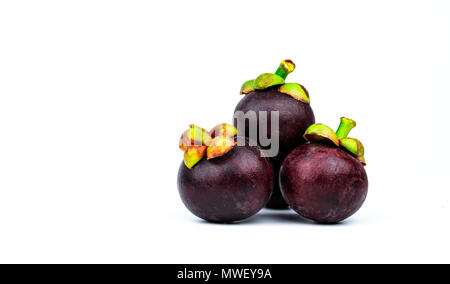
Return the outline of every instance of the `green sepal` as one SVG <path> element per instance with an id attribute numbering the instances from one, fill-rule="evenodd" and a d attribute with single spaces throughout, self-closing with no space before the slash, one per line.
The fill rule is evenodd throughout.
<path id="1" fill-rule="evenodd" d="M 363 145 L 358 139 L 354 138 L 344 138 L 340 140 L 340 145 L 359 159 L 363 165 L 367 165 L 366 164 L 364 157 L 364 149 Z"/>
<path id="2" fill-rule="evenodd" d="M 253 88 L 256 90 L 261 90 L 266 89 L 273 86 L 285 84 L 285 80 L 280 76 L 275 74 L 269 73 L 264 73 L 260 75 L 254 80 Z"/>
<path id="3" fill-rule="evenodd" d="M 364 156 L 364 148 L 362 144 L 358 139 L 354 138 L 344 138 L 340 140 L 342 148 L 343 147 L 353 154 L 357 156 Z"/>
<path id="4" fill-rule="evenodd" d="M 240 92 L 241 96 L 243 94 L 247 94 L 253 92 L 255 90 L 254 87 L 254 81 L 256 80 L 247 80 L 241 87 Z"/>
<path id="5" fill-rule="evenodd" d="M 335 132 L 329 127 L 323 124 L 314 124 L 310 126 L 309 126 L 305 132 L 303 136 L 307 141 L 314 142 L 326 142 L 331 143 L 337 146 L 339 146 L 339 140 Z"/>
<path id="6" fill-rule="evenodd" d="M 280 86 L 279 91 L 280 92 L 288 95 L 301 102 L 308 104 L 310 103 L 310 99 L 308 94 L 306 90 L 299 84 L 295 83 L 287 83 L 285 84 Z"/>

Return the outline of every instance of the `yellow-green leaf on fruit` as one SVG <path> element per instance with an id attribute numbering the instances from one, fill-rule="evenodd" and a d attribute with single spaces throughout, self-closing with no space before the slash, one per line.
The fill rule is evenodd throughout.
<path id="1" fill-rule="evenodd" d="M 348 150 L 350 152 L 357 156 L 364 156 L 364 148 L 362 144 L 358 139 L 354 138 L 344 138 L 340 140 L 340 142 L 341 146 Z"/>
<path id="2" fill-rule="evenodd" d="M 344 138 L 340 140 L 340 142 L 341 146 L 357 157 L 365 166 L 364 152 L 364 148 L 363 145 L 358 139 L 354 138 Z"/>
<path id="3" fill-rule="evenodd" d="M 308 94 L 306 90 L 299 84 L 295 83 L 287 83 L 285 84 L 280 86 L 279 91 L 288 95 L 301 102 L 309 104 L 310 103 L 310 99 Z"/>
<path id="4" fill-rule="evenodd" d="M 329 127 L 323 124 L 314 124 L 310 126 L 309 126 L 305 132 L 303 136 L 307 141 L 314 142 L 330 142 L 337 146 L 339 146 L 339 140 L 337 137 L 336 133 Z"/>
<path id="5" fill-rule="evenodd" d="M 222 124 L 217 125 L 209 132 L 212 138 L 214 138 L 218 136 L 222 136 L 233 137 L 236 135 L 237 135 L 237 129 L 232 125 L 226 123 L 222 123 Z"/>
<path id="6" fill-rule="evenodd" d="M 224 136 L 217 136 L 212 140 L 210 144 L 207 148 L 207 158 L 208 160 L 214 158 L 225 155 L 227 153 L 231 150 L 232 150 L 236 143 L 236 142 L 233 138 Z"/>
<path id="7" fill-rule="evenodd" d="M 209 133 L 203 128 L 198 127 L 193 124 L 191 124 L 189 129 L 186 130 L 182 135 L 179 142 L 179 148 L 184 151 L 190 146 L 196 146 L 209 145 L 212 139 Z"/>
<path id="8" fill-rule="evenodd" d="M 246 81 L 241 87 L 240 92 L 241 96 L 243 94 L 247 94 L 255 90 L 253 86 L 254 84 L 254 80 L 250 80 Z"/>
<path id="9" fill-rule="evenodd" d="M 280 76 L 275 74 L 269 73 L 264 73 L 260 75 L 254 80 L 254 83 L 253 88 L 256 90 L 261 90 L 266 89 L 272 86 L 280 85 L 285 83 L 285 80 Z"/>
<path id="10" fill-rule="evenodd" d="M 202 159 L 205 155 L 206 150 L 207 146 L 190 146 L 186 148 L 184 155 L 184 162 L 186 166 L 190 169 Z"/>

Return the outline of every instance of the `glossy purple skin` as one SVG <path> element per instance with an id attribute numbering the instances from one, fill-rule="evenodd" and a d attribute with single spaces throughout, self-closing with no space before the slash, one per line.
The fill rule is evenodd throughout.
<path id="1" fill-rule="evenodd" d="M 178 187 L 181 198 L 186 207 L 195 215 L 205 220 L 213 222 L 221 222 L 225 223 L 242 220 L 252 216 L 263 208 L 271 196 L 274 184 L 274 174 L 272 164 L 265 158 L 261 157 L 259 148 L 248 146 L 236 146 L 232 150 L 223 156 L 208 160 L 205 158 L 195 165 L 192 169 L 188 169 L 183 162 L 180 166 L 178 174 Z"/>
<path id="2" fill-rule="evenodd" d="M 277 90 L 279 86 L 275 86 L 266 90 L 252 92 L 244 96 L 235 108 L 235 111 L 242 111 L 245 113 L 249 111 L 254 111 L 257 113 L 260 111 L 266 111 L 268 115 L 268 121 L 266 126 L 268 138 L 272 135 L 278 135 L 279 139 L 280 149 L 279 154 L 275 157 L 271 158 L 276 172 L 276 179 L 278 179 L 278 172 L 284 158 L 296 147 L 306 142 L 302 136 L 305 131 L 310 125 L 315 123 L 315 119 L 313 111 L 309 104 L 303 103 L 285 94 L 281 93 Z M 283 199 L 280 190 L 276 184 L 272 197 L 266 207 L 277 209 L 281 209 L 289 207 Z M 279 132 L 273 133 L 270 128 L 270 111 L 279 111 Z M 246 135 L 249 136 L 249 124 L 246 122 Z M 237 122 L 234 118 L 234 125 L 237 126 Z M 258 130 L 259 128 L 259 118 L 258 120 Z"/>
<path id="3" fill-rule="evenodd" d="M 368 190 L 368 182 L 366 173 L 361 163 L 354 157 L 345 151 L 337 147 L 320 144 L 307 144 L 297 148 L 287 156 L 282 165 L 279 180 L 282 193 L 291 208 L 304 217 L 311 219 L 319 223 L 336 223 L 344 220 L 352 215 L 361 207 L 365 200 Z"/>

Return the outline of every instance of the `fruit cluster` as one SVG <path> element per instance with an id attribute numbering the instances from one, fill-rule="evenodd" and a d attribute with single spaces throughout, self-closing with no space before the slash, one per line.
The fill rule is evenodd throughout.
<path id="1" fill-rule="evenodd" d="M 320 223 L 336 223 L 348 218 L 360 208 L 365 200 L 368 188 L 368 182 L 365 170 L 364 147 L 358 139 L 346 137 L 356 124 L 353 120 L 343 117 L 336 132 L 324 124 L 316 124 L 314 114 L 311 108 L 308 91 L 301 84 L 285 82 L 286 76 L 295 69 L 295 63 L 284 59 L 275 73 L 263 73 L 253 80 L 246 81 L 241 88 L 241 94 L 245 95 L 236 107 L 235 112 L 265 112 L 268 116 L 261 120 L 258 116 L 244 121 L 243 133 L 236 128 L 239 123 L 235 115 L 234 125 L 223 123 L 208 131 L 192 124 L 181 136 L 179 146 L 184 152 L 184 160 L 179 169 L 178 176 L 178 188 L 182 201 L 191 212 L 202 219 L 213 222 L 231 222 L 245 219 L 255 214 L 265 206 L 271 208 L 281 209 L 289 207 L 301 215 Z M 277 137 L 279 144 L 279 152 L 272 157 L 268 158 L 261 154 L 265 147 L 259 132 L 265 133 L 269 137 Z M 249 136 L 251 127 L 256 127 L 257 136 L 256 140 Z M 278 120 L 278 127 L 273 127 L 271 120 Z M 278 117 L 272 117 L 275 111 Z"/>

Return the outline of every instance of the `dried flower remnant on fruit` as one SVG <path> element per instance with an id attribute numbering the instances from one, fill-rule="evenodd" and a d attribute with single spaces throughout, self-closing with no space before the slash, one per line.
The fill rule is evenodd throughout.
<path id="1" fill-rule="evenodd" d="M 232 125 L 226 123 L 222 123 L 214 127 L 210 132 L 211 137 L 214 138 L 218 136 L 222 136 L 233 137 L 237 135 L 237 129 Z"/>
<path id="2" fill-rule="evenodd" d="M 214 158 L 222 156 L 232 150 L 236 143 L 236 142 L 233 138 L 224 136 L 217 136 L 212 140 L 210 144 L 207 148 L 207 158 L 208 160 Z"/>

